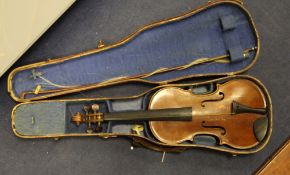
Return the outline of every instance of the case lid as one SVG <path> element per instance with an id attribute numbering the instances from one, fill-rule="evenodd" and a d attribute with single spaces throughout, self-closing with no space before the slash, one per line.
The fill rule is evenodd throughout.
<path id="1" fill-rule="evenodd" d="M 259 38 L 252 19 L 247 10 L 239 3 L 235 1 L 218 1 L 216 2 L 211 2 L 193 11 L 183 15 L 151 24 L 143 27 L 117 43 L 111 45 L 105 46 L 101 43 L 97 49 L 62 58 L 54 59 L 17 68 L 9 74 L 8 83 L 8 90 L 15 101 L 26 101 L 37 100 L 59 95 L 90 89 L 117 83 L 136 80 L 155 84 L 169 83 L 174 81 L 191 77 L 217 75 L 227 75 L 240 73 L 250 68 L 255 62 L 259 52 Z"/>

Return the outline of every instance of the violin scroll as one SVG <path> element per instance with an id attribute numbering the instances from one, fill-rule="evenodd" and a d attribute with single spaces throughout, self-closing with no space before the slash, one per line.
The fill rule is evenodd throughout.
<path id="1" fill-rule="evenodd" d="M 71 117 L 71 121 L 74 123 L 79 127 L 81 123 L 86 123 L 87 125 L 86 133 L 91 133 L 95 131 L 96 132 L 100 132 L 102 129 L 101 124 L 104 120 L 103 117 L 103 113 L 100 113 L 99 110 L 99 106 L 98 104 L 94 104 L 90 107 L 88 106 L 84 106 L 83 109 L 85 112 L 85 114 L 80 114 L 82 113 L 78 112 L 73 116 Z M 96 125 L 95 129 L 93 129 L 92 124 L 96 124 Z M 94 113 L 90 113 L 90 110 L 94 111 L 92 112 Z"/>

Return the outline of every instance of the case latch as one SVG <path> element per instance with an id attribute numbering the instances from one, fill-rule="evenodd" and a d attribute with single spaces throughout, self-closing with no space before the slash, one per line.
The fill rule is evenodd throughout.
<path id="1" fill-rule="evenodd" d="M 97 48 L 101 48 L 105 46 L 104 42 L 102 41 L 104 40 L 99 40 L 97 44 Z"/>

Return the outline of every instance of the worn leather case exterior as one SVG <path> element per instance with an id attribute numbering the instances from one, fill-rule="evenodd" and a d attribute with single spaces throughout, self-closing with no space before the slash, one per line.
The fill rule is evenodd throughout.
<path id="1" fill-rule="evenodd" d="M 284 175 L 289 174 L 290 170 L 290 137 L 282 146 L 260 169 L 256 172 L 256 175 Z"/>
<path id="2" fill-rule="evenodd" d="M 136 81 L 144 83 L 157 85 L 172 83 L 179 80 L 196 77 L 215 76 L 223 76 L 242 73 L 250 68 L 256 61 L 258 57 L 260 48 L 259 37 L 253 20 L 249 13 L 240 1 L 212 1 L 188 13 L 173 18 L 167 19 L 147 25 L 134 32 L 117 43 L 109 45 L 105 45 L 101 44 L 99 48 L 81 53 L 61 58 L 51 59 L 46 61 L 24 66 L 17 68 L 10 73 L 8 80 L 8 91 L 13 99 L 20 102 L 45 99 L 50 97 L 102 87 L 114 84 Z M 223 55 L 229 55 L 229 62 L 211 62 L 207 64 L 197 64 L 207 58 L 219 57 Z M 256 48 L 247 54 L 246 58 L 244 58 L 245 50 Z"/>

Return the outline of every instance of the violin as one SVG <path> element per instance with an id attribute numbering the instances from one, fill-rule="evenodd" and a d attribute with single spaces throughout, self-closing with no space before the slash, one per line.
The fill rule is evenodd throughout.
<path id="1" fill-rule="evenodd" d="M 99 108 L 96 104 L 92 106 L 93 113 L 90 113 L 88 107 L 84 107 L 85 115 L 78 112 L 70 119 L 78 126 L 82 123 L 87 123 L 87 133 L 102 131 L 101 123 L 104 121 L 119 120 L 141 120 L 149 121 L 149 127 L 156 139 L 163 143 L 173 145 L 182 143 L 188 141 L 193 141 L 195 136 L 202 135 L 207 135 L 215 137 L 218 141 L 218 145 L 225 145 L 239 149 L 246 149 L 256 146 L 259 142 L 254 131 L 254 123 L 258 120 L 265 117 L 267 111 L 265 98 L 263 93 L 257 85 L 251 81 L 243 79 L 234 79 L 221 84 L 217 83 L 214 91 L 206 94 L 194 94 L 192 89 L 184 89 L 177 87 L 166 87 L 159 90 L 152 95 L 147 111 L 131 111 L 123 112 L 103 113 L 99 112 Z M 96 124 L 96 129 L 93 129 L 92 124 Z"/>
<path id="2" fill-rule="evenodd" d="M 217 84 L 216 90 L 213 92 L 208 94 L 200 95 L 193 94 L 190 90 L 184 90 L 180 88 L 172 87 L 162 89 L 156 92 L 151 99 L 149 109 L 179 108 L 191 106 L 192 108 L 192 121 L 188 122 L 172 121 L 161 122 L 153 121 L 149 122 L 150 129 L 155 137 L 163 143 L 172 144 L 181 143 L 185 141 L 193 141 L 194 136 L 199 135 L 209 135 L 217 137 L 220 145 L 227 145 L 236 148 L 243 149 L 250 148 L 257 145 L 259 143 L 255 135 L 253 128 L 254 122 L 263 117 L 266 112 L 266 102 L 263 94 L 256 84 L 248 80 L 232 80 L 222 84 Z"/>

